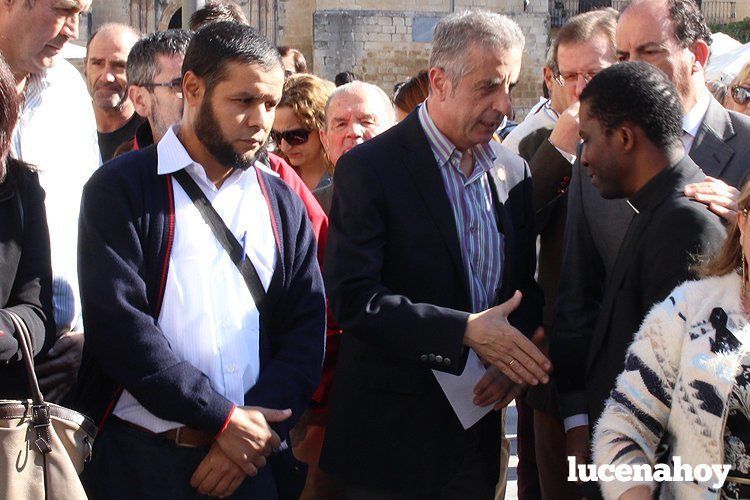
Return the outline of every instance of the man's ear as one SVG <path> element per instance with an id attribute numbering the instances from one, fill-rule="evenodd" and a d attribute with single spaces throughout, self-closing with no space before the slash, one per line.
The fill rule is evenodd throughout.
<path id="1" fill-rule="evenodd" d="M 434 95 L 438 101 L 442 101 L 449 96 L 452 91 L 452 84 L 448 74 L 443 68 L 437 67 L 433 67 L 429 69 L 430 96 Z"/>
<path id="2" fill-rule="evenodd" d="M 327 136 L 325 131 L 322 127 L 320 130 L 319 128 L 319 135 L 320 141 L 323 146 L 324 150 L 327 150 Z"/>
<path id="3" fill-rule="evenodd" d="M 134 105 L 135 110 L 138 115 L 145 118 L 149 118 L 150 108 L 150 97 L 146 88 L 135 85 L 130 85 L 128 88 L 128 97 Z"/>
<path id="4" fill-rule="evenodd" d="M 198 106 L 200 105 L 205 94 L 205 82 L 203 78 L 199 77 L 191 71 L 187 71 L 183 77 L 182 87 L 183 91 L 183 96 L 185 103 L 191 106 Z"/>
<path id="5" fill-rule="evenodd" d="M 696 57 L 693 63 L 692 71 L 695 72 L 706 68 L 710 54 L 710 48 L 704 40 L 697 40 L 690 49 L 691 53 Z"/>
<path id="6" fill-rule="evenodd" d="M 617 133 L 617 137 L 619 144 L 622 148 L 623 152 L 627 153 L 631 153 L 635 148 L 635 144 L 637 139 L 636 135 L 636 130 L 632 127 L 628 125 L 623 125 L 618 128 Z"/>
<path id="7" fill-rule="evenodd" d="M 550 89 L 553 83 L 554 75 L 554 73 L 552 69 L 544 65 L 543 70 L 543 78 L 548 90 Z"/>

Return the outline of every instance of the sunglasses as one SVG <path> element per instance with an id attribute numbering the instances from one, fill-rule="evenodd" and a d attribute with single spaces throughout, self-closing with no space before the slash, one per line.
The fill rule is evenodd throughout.
<path id="1" fill-rule="evenodd" d="M 305 143 L 309 140 L 310 131 L 300 128 L 280 132 L 273 130 L 271 131 L 270 136 L 274 143 L 279 147 L 283 139 L 291 146 L 297 146 Z"/>
<path id="2" fill-rule="evenodd" d="M 737 104 L 742 105 L 747 104 L 750 100 L 750 89 L 737 85 L 731 88 L 731 94 L 732 98 Z"/>

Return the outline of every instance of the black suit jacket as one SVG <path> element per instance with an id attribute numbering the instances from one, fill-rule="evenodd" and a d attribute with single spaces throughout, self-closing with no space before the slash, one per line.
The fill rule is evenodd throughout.
<path id="1" fill-rule="evenodd" d="M 613 269 L 615 261 L 633 213 L 624 200 L 604 200 L 591 184 L 585 168 L 576 163 L 573 167 L 567 199 L 568 204 L 566 221 L 565 248 L 558 292 L 554 333 L 551 339 L 550 352 L 555 369 L 554 375 L 560 395 L 560 410 L 564 417 L 587 412 L 591 406 L 586 395 L 587 376 L 582 363 L 582 356 L 586 356 L 603 302 L 604 286 Z M 693 142 L 689 156 L 706 174 L 719 178 L 739 188 L 749 172 L 747 158 L 750 153 L 750 117 L 727 111 L 712 97 L 706 114 Z M 566 162 L 563 157 L 559 155 L 558 162 Z M 620 355 L 624 359 L 624 349 Z"/>
<path id="2" fill-rule="evenodd" d="M 430 369 L 459 374 L 463 370 L 467 352 L 462 342 L 470 307 L 468 286 L 452 209 L 435 159 L 415 112 L 393 128 L 350 151 L 337 165 L 325 270 L 326 283 L 334 316 L 344 330 L 332 396 L 331 411 L 320 466 L 349 484 L 402 491 L 428 492 L 448 481 L 461 462 L 469 438 L 479 438 L 486 454 L 489 474 L 496 474 L 499 456 L 499 414 L 493 412 L 469 430 L 464 431 Z M 535 243 L 531 179 L 524 161 L 493 142 L 500 166 L 489 173 L 496 196 L 497 221 L 504 235 L 505 258 L 499 300 L 504 301 L 519 288 L 524 294 L 523 303 L 509 320 L 528 335 L 539 324 L 542 302 L 540 290 L 534 281 Z"/>
<path id="3" fill-rule="evenodd" d="M 709 211 L 707 207 L 684 196 L 683 189 L 686 184 L 702 181 L 706 175 L 686 155 L 678 164 L 661 172 L 629 200 L 637 210 L 628 228 L 605 289 L 601 309 L 592 338 L 586 363 L 586 387 L 589 418 L 592 423 L 598 418 L 618 376 L 624 368 L 624 355 L 644 317 L 653 305 L 663 300 L 679 284 L 696 276 L 691 267 L 694 257 L 717 248 L 724 241 L 725 233 L 720 217 Z"/>
<path id="4" fill-rule="evenodd" d="M 55 340 L 55 327 L 52 315 L 52 275 L 50 259 L 50 244 L 44 202 L 44 192 L 39 183 L 38 176 L 14 160 L 8 160 L 9 170 L 0 188 L 0 399 L 30 398 L 31 394 L 27 380 L 27 372 L 19 355 L 20 351 L 12 322 L 6 311 L 12 311 L 22 318 L 31 333 L 34 354 L 38 356 L 46 353 Z"/>

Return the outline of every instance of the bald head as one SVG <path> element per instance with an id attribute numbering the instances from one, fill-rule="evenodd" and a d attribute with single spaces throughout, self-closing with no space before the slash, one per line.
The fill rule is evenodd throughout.
<path id="1" fill-rule="evenodd" d="M 121 107 L 127 100 L 127 89 L 126 64 L 128 55 L 132 47 L 140 38 L 140 34 L 129 26 L 115 23 L 107 23 L 95 32 L 89 40 L 87 47 L 87 54 L 85 62 L 85 71 L 88 88 L 92 96 L 95 109 L 107 110 Z"/>
<path id="2" fill-rule="evenodd" d="M 689 111 L 695 104 L 705 84 L 704 71 L 709 57 L 710 31 L 698 7 L 690 0 L 635 0 L 619 16 L 616 32 L 616 46 L 617 58 L 621 61 L 645 61 L 664 71 L 676 87 L 680 95 L 685 113 Z"/>
<path id="3" fill-rule="evenodd" d="M 357 145 L 377 135 L 391 127 L 395 122 L 395 112 L 391 101 L 382 89 L 375 85 L 359 81 L 355 81 L 336 88 L 328 99 L 325 109 L 325 120 L 324 127 L 320 132 L 321 141 L 329 159 L 335 166 L 341 156 Z"/>

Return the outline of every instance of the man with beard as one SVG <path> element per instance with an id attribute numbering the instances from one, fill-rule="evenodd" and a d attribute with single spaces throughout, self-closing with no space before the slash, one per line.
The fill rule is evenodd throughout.
<path id="1" fill-rule="evenodd" d="M 221 21 L 196 32 L 185 54 L 182 85 L 185 107 L 181 121 L 169 129 L 158 144 L 116 158 L 94 175 L 84 190 L 81 218 L 80 256 L 82 300 L 87 331 L 78 395 L 81 408 L 97 419 L 102 430 L 83 481 L 94 498 L 191 498 L 198 494 L 223 497 L 277 499 L 277 485 L 268 463 L 279 449 L 308 402 L 320 379 L 325 329 L 325 302 L 312 231 L 303 205 L 282 180 L 256 159 L 269 135 L 284 79 L 280 58 L 273 44 L 246 25 Z"/>
<path id="2" fill-rule="evenodd" d="M 129 99 L 133 104 L 138 115 L 146 119 L 135 131 L 133 149 L 140 149 L 159 142 L 171 126 L 181 120 L 183 108 L 182 77 L 182 66 L 186 50 L 191 38 L 191 32 L 184 30 L 166 30 L 148 35 L 136 43 L 132 48 L 127 58 L 128 92 Z"/>
<path id="3" fill-rule="evenodd" d="M 135 111 L 134 105 L 128 96 L 126 69 L 126 63 L 129 52 L 140 36 L 137 32 L 127 25 L 112 23 L 103 26 L 91 36 L 87 45 L 87 55 L 85 61 L 85 74 L 89 91 L 92 97 L 98 132 L 98 139 L 102 160 L 106 162 L 112 158 L 116 149 L 124 142 L 128 141 L 143 120 Z"/>

